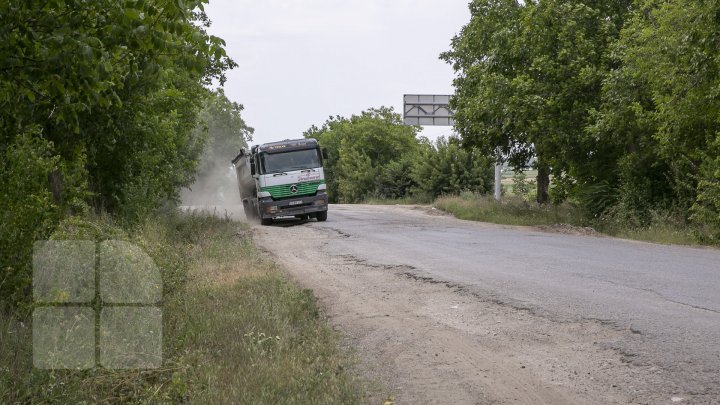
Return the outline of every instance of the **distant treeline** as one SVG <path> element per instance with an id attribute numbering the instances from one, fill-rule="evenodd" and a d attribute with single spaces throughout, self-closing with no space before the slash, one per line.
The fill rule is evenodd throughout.
<path id="1" fill-rule="evenodd" d="M 350 118 L 332 117 L 319 128 L 314 126 L 304 133 L 305 137 L 314 137 L 327 152 L 328 158 L 324 161 L 330 202 L 349 203 L 362 202 L 372 198 L 387 199 L 411 198 L 415 200 L 430 202 L 436 197 L 446 194 L 457 194 L 463 191 L 486 193 L 493 188 L 493 158 L 480 153 L 478 149 L 470 147 L 461 147 L 458 138 L 440 138 L 434 143 L 423 137 L 417 138 L 420 127 L 404 125 L 401 116 L 390 108 L 383 107 L 375 109 L 370 109 Z"/>

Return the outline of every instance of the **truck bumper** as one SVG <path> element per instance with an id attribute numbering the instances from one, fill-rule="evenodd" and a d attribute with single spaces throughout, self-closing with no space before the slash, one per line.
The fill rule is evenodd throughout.
<path id="1" fill-rule="evenodd" d="M 260 215 L 262 219 L 269 219 L 286 216 L 306 215 L 320 212 L 327 211 L 328 207 L 328 198 L 326 193 L 318 193 L 317 195 L 300 197 L 281 200 L 264 199 L 260 200 Z"/>

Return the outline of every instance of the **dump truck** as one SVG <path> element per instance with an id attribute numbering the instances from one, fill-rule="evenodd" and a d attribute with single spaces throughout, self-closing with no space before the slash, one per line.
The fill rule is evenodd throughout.
<path id="1" fill-rule="evenodd" d="M 308 138 L 275 142 L 252 146 L 249 150 L 242 149 L 232 161 L 235 171 L 244 211 L 247 218 L 259 220 L 264 225 L 270 225 L 277 217 L 294 217 L 304 219 L 316 218 L 319 222 L 327 220 L 328 200 L 323 165 L 323 153 L 316 139 Z"/>

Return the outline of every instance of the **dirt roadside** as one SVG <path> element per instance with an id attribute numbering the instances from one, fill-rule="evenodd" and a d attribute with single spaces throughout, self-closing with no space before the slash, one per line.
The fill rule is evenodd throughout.
<path id="1" fill-rule="evenodd" d="M 314 291 L 332 324 L 345 334 L 362 359 L 363 369 L 369 377 L 385 384 L 386 388 L 375 393 L 371 400 L 377 404 L 390 392 L 399 403 L 511 403 L 515 404 L 650 403 L 669 403 L 683 400 L 649 392 L 647 387 L 663 384 L 661 371 L 651 366 L 631 364 L 626 355 L 611 348 L 614 341 L 633 339 L 633 331 L 620 331 L 598 321 L 558 322 L 481 297 L 458 285 L 452 285 L 425 277 L 409 267 L 380 265 L 359 260 L 353 256 L 328 254 L 324 247 L 333 239 L 348 236 L 307 222 L 299 227 L 253 227 L 253 236 L 259 247 L 274 257 L 300 286 Z M 632 381 L 643 381 L 643 387 L 635 387 Z"/>

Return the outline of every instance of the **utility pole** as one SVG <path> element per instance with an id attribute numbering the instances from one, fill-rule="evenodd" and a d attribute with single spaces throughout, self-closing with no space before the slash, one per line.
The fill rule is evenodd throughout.
<path id="1" fill-rule="evenodd" d="M 494 182 L 494 197 L 497 202 L 501 201 L 501 184 L 502 156 L 498 147 L 496 150 L 495 177 Z"/>
<path id="2" fill-rule="evenodd" d="M 496 162 L 495 167 L 495 176 L 494 193 L 494 197 L 497 202 L 501 201 L 501 172 L 502 164 Z"/>

